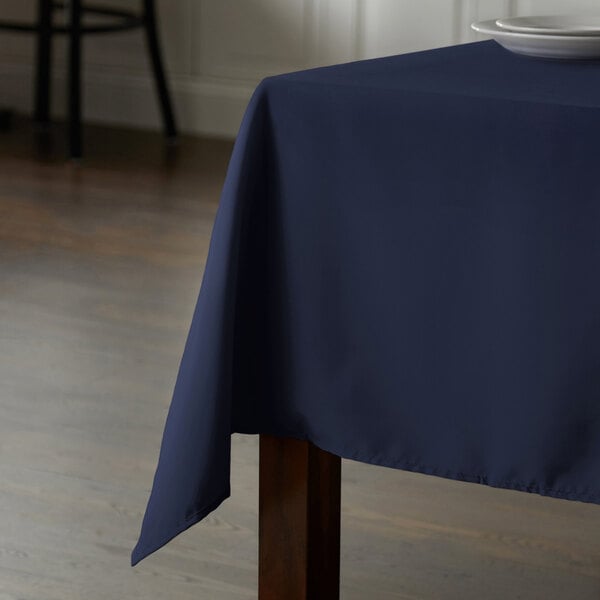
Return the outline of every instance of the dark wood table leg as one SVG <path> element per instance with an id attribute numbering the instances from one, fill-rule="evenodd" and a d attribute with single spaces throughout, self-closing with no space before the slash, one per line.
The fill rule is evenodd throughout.
<path id="1" fill-rule="evenodd" d="M 260 442 L 259 525 L 259 600 L 339 600 L 341 463 L 340 457 L 321 450 L 309 442 L 261 435 Z"/>

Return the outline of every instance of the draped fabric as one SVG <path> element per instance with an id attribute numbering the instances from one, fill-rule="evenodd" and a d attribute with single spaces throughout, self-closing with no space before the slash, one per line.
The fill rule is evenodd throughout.
<path id="1" fill-rule="evenodd" d="M 534 60 L 510 54 L 491 41 L 471 44 L 300 72 L 263 80 L 250 102 L 234 148 L 214 228 L 207 264 L 165 429 L 160 458 L 139 542 L 131 558 L 134 564 L 209 513 L 229 495 L 230 433 L 261 433 L 305 439 L 342 457 L 407 470 L 567 499 L 600 503 L 600 72 L 600 64 Z"/>

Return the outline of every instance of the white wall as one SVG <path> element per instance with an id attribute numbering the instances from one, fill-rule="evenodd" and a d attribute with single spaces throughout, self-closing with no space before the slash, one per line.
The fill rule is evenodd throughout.
<path id="1" fill-rule="evenodd" d="M 474 20 L 512 14 L 571 12 L 575 10 L 593 10 L 599 0 L 422 0 L 159 0 L 163 40 L 178 117 L 183 130 L 225 136 L 234 136 L 249 97 L 257 82 L 266 75 L 328 64 L 465 42 L 477 39 L 469 30 L 469 23 Z M 85 38 L 85 114 L 89 120 L 158 128 L 159 120 L 141 32 L 133 32 Z M 32 105 L 32 58 L 33 42 L 31 36 L 0 33 L 0 107 L 13 106 L 23 111 Z M 0 0 L 0 17 L 31 19 L 36 1 Z M 64 80 L 64 50 L 61 42 L 55 45 L 55 113 L 62 113 Z M 137 7 L 137 0 L 103 0 L 104 4 Z"/>

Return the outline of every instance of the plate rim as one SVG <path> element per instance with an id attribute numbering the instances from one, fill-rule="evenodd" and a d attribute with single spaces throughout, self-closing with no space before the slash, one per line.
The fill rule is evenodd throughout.
<path id="1" fill-rule="evenodd" d="M 513 37 L 544 40 L 576 42 L 575 41 L 600 42 L 600 35 L 583 35 L 565 34 L 561 35 L 553 34 L 530 33 L 528 32 L 514 31 L 498 26 L 495 19 L 479 21 L 471 22 L 471 28 L 476 32 L 492 36 L 499 35 Z"/>
<path id="2" fill-rule="evenodd" d="M 600 36 L 600 14 L 588 15 L 565 14 L 524 15 L 518 16 L 500 17 L 495 20 L 496 25 L 504 31 L 511 31 L 515 33 L 525 33 L 535 35 L 542 35 L 546 36 L 551 35 L 559 36 L 584 37 L 595 37 Z M 598 24 L 596 28 L 589 31 L 583 30 L 572 30 L 547 27 L 522 26 L 514 30 L 515 25 L 511 26 L 507 21 L 516 21 L 524 19 L 531 19 L 568 18 L 572 19 L 581 18 L 585 20 L 586 16 L 598 19 Z"/>

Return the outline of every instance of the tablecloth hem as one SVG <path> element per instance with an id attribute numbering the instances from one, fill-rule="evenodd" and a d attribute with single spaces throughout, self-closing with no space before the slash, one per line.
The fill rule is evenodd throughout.
<path id="1" fill-rule="evenodd" d="M 526 492 L 559 499 L 578 501 L 596 504 L 600 504 L 600 492 L 591 489 L 553 488 L 544 486 L 534 482 L 528 483 L 510 480 L 497 480 L 486 475 L 465 473 L 461 471 L 444 470 L 401 459 L 397 459 L 384 456 L 374 456 L 358 451 L 350 450 L 339 446 L 334 442 L 320 439 L 316 436 L 292 432 L 272 431 L 263 431 L 259 432 L 241 427 L 236 427 L 235 433 L 246 434 L 255 434 L 259 433 L 281 437 L 288 437 L 308 441 L 323 450 L 344 458 L 369 464 L 402 470 L 454 480 L 485 485 L 495 488 Z"/>
<path id="2" fill-rule="evenodd" d="M 131 566 L 133 567 L 142 560 L 161 548 L 177 536 L 203 519 L 209 514 L 219 507 L 221 503 L 232 495 L 229 487 L 225 492 L 218 496 L 216 500 L 204 506 L 196 511 L 172 529 L 169 534 L 149 544 L 137 545 L 134 549 L 131 556 Z"/>

